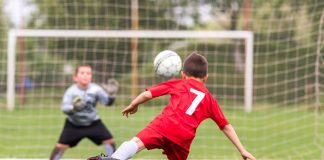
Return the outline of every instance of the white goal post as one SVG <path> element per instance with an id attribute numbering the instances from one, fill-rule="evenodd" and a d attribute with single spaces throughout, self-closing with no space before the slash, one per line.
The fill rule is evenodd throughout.
<path id="1" fill-rule="evenodd" d="M 15 105 L 15 73 L 16 57 L 16 53 L 17 37 L 45 37 L 80 38 L 188 38 L 221 39 L 243 39 L 245 42 L 245 52 L 244 95 L 244 109 L 247 113 L 252 111 L 253 92 L 253 33 L 250 31 L 169 31 L 135 30 L 52 30 L 30 29 L 13 29 L 8 31 L 7 62 L 7 110 L 13 110 Z"/>

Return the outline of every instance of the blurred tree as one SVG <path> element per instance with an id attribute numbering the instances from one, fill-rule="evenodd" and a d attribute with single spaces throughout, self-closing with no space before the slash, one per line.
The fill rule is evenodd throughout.
<path id="1" fill-rule="evenodd" d="M 250 15 L 251 19 L 250 28 L 254 33 L 256 44 L 254 49 L 256 54 L 255 64 L 264 64 L 286 60 L 288 64 L 273 66 L 267 68 L 268 72 L 283 70 L 291 70 L 299 64 L 304 64 L 311 60 L 315 60 L 315 56 L 308 59 L 302 59 L 297 62 L 289 61 L 289 57 L 301 56 L 305 53 L 315 53 L 318 46 L 304 44 L 316 44 L 320 35 L 318 34 L 320 18 L 324 9 L 324 6 L 321 0 L 306 0 L 302 1 L 288 0 L 275 0 L 267 1 L 249 0 L 251 9 Z M 246 29 L 246 24 L 243 12 L 244 0 L 233 0 L 229 1 L 219 0 L 212 1 L 208 0 L 200 0 L 192 1 L 186 0 L 168 1 L 139 0 L 139 24 L 138 28 L 141 30 L 241 30 Z M 131 12 L 130 1 L 106 0 L 55 0 L 32 0 L 37 6 L 37 11 L 33 13 L 32 19 L 28 23 L 27 28 L 56 29 L 123 30 L 131 29 Z M 111 67 L 112 62 L 130 62 L 130 48 L 131 44 L 130 39 L 123 39 L 117 43 L 115 39 L 77 39 L 49 39 L 45 41 L 38 41 L 36 52 L 44 52 L 44 47 L 49 55 L 45 58 L 52 59 L 62 59 L 74 62 L 88 62 L 93 63 L 94 69 L 106 73 L 105 75 L 99 75 L 99 79 L 103 80 L 115 73 L 122 73 L 131 71 L 129 65 Z M 284 76 L 257 76 L 254 83 L 257 85 L 265 82 L 270 83 L 274 81 L 289 81 L 290 78 L 296 78 L 314 70 L 314 68 L 309 68 Z M 237 47 L 221 47 L 217 46 L 219 51 L 224 51 L 234 53 L 232 57 L 238 69 L 242 69 L 243 59 L 242 53 L 244 48 L 243 44 L 235 44 Z M 163 46 L 145 45 L 145 42 L 139 40 L 138 49 L 139 53 L 143 50 L 154 50 L 168 46 L 174 42 L 169 42 Z M 262 94 L 269 94 L 269 91 L 279 91 L 285 89 L 285 85 L 262 90 L 258 92 L 262 97 Z M 41 68 L 43 72 L 51 70 L 51 67 L 38 65 L 37 68 Z M 254 70 L 255 74 L 265 74 L 261 67 Z M 26 59 L 39 59 L 40 57 L 29 54 Z M 288 85 L 303 85 L 312 81 L 300 82 Z M 138 60 L 140 63 L 146 59 L 139 54 Z M 203 44 L 209 47 L 215 47 L 215 43 L 211 41 L 211 44 Z M 269 53 L 277 52 L 275 56 L 269 56 Z M 288 96 L 294 97 L 295 92 Z M 43 47 L 43 51 L 38 49 Z M 115 51 L 122 52 L 116 54 Z M 268 56 L 264 58 L 262 56 Z"/>
<path id="2" fill-rule="evenodd" d="M 34 2 L 38 7 L 38 12 L 33 15 L 33 19 L 29 23 L 27 28 L 56 29 L 107 30 L 131 30 L 131 5 L 130 1 L 102 0 L 98 0 L 94 1 L 90 0 L 69 0 L 71 1 L 59 0 L 55 1 L 49 0 L 34 0 Z M 110 64 L 117 62 L 126 62 L 130 63 L 131 58 L 130 53 L 131 44 L 130 39 L 123 39 L 121 43 L 116 43 L 116 39 L 69 39 L 50 39 L 45 42 L 38 42 L 38 48 L 55 48 L 55 52 L 49 53 L 62 56 L 62 59 L 69 60 L 76 60 L 80 63 L 89 63 L 95 68 L 93 70 L 104 71 L 105 75 L 99 75 L 98 78 L 103 81 L 107 78 L 113 76 L 113 74 L 118 73 L 129 72 L 131 67 L 130 65 L 119 67 L 113 66 Z M 139 29 L 143 30 L 158 29 L 173 29 L 177 28 L 177 22 L 173 17 L 173 7 L 178 4 L 161 1 L 141 0 L 139 3 Z M 139 52 L 140 52 L 144 44 L 139 42 L 138 46 Z M 139 63 L 143 60 L 143 55 L 139 55 L 138 59 Z M 123 54 L 112 53 L 115 51 L 123 51 Z M 104 61 L 105 60 L 110 63 L 95 63 Z M 154 46 L 145 46 L 145 50 Z M 101 52 L 103 51 L 112 51 L 110 52 Z M 29 56 L 31 59 L 33 56 Z M 41 68 L 39 65 L 37 68 Z"/>

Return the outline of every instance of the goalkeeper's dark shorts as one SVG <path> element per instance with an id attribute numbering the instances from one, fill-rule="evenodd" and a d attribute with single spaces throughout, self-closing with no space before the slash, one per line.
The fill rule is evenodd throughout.
<path id="1" fill-rule="evenodd" d="M 66 119 L 65 122 L 64 127 L 59 139 L 58 143 L 69 145 L 70 147 L 74 147 L 75 146 L 84 138 L 88 138 L 93 142 L 98 145 L 102 144 L 103 140 L 108 140 L 113 138 L 112 134 L 110 132 L 102 122 L 100 119 L 96 121 L 95 121 L 89 126 L 78 126 L 74 124 L 73 124 Z"/>

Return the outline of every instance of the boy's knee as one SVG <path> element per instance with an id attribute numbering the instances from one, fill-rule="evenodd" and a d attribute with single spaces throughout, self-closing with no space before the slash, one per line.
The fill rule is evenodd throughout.
<path id="1" fill-rule="evenodd" d="M 133 141 L 136 143 L 141 142 L 141 141 L 138 137 L 134 137 L 130 140 Z"/>
<path id="2" fill-rule="evenodd" d="M 59 149 L 64 150 L 68 149 L 70 146 L 66 144 L 63 144 L 59 143 L 57 144 L 56 144 L 55 148 Z"/>
<path id="3" fill-rule="evenodd" d="M 136 146 L 137 144 L 138 152 L 146 148 L 145 147 L 145 146 L 143 142 L 137 137 L 134 137 L 130 140 L 134 142 L 135 142 Z"/>
<path id="4" fill-rule="evenodd" d="M 103 143 L 106 144 L 115 145 L 115 140 L 113 139 L 107 139 L 109 140 L 104 140 Z"/>

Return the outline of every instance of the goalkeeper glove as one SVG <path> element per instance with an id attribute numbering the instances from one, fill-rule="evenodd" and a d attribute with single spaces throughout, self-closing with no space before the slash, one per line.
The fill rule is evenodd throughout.
<path id="1" fill-rule="evenodd" d="M 74 98 L 73 101 L 73 110 L 75 111 L 79 111 L 83 109 L 84 107 L 85 109 L 86 103 L 81 99 L 82 98 L 78 96 Z"/>
<path id="2" fill-rule="evenodd" d="M 119 84 L 117 80 L 115 79 L 108 79 L 108 80 L 106 84 L 102 84 L 103 89 L 107 92 L 110 97 L 116 97 L 116 95 L 119 89 Z"/>

